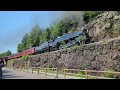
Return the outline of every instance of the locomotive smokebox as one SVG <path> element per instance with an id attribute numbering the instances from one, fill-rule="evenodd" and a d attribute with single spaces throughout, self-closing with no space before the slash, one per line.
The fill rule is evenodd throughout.
<path id="1" fill-rule="evenodd" d="M 82 27 L 81 30 L 85 35 L 88 34 L 88 29 L 84 27 Z"/>

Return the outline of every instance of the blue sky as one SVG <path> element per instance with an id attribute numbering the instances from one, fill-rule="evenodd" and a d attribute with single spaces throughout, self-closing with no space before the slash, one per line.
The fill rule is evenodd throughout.
<path id="1" fill-rule="evenodd" d="M 43 27 L 43 28 L 48 26 L 53 23 L 53 21 L 62 15 L 62 12 L 58 11 L 0 11 L 0 53 L 5 52 L 8 50 L 11 50 L 13 54 L 14 53 L 18 52 L 16 51 L 18 43 L 20 43 L 21 40 L 23 36 L 26 32 L 30 32 L 31 29 L 33 25 L 38 24 L 42 27 Z"/>

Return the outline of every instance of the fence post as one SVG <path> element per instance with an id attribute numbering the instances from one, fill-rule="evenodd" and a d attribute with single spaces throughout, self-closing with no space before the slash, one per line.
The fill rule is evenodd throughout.
<path id="1" fill-rule="evenodd" d="M 58 66 L 56 69 L 56 78 L 58 78 Z"/>
<path id="2" fill-rule="evenodd" d="M 32 69 L 32 74 L 33 72 L 33 67 Z"/>
<path id="3" fill-rule="evenodd" d="M 46 77 L 47 75 L 47 67 L 46 69 Z"/>
<path id="4" fill-rule="evenodd" d="M 20 70 L 21 72 L 21 68 L 20 66 Z"/>
<path id="5" fill-rule="evenodd" d="M 25 71 L 25 67 L 23 67 L 23 73 Z"/>
<path id="6" fill-rule="evenodd" d="M 13 66 L 13 70 L 16 70 L 14 68 Z"/>
<path id="7" fill-rule="evenodd" d="M 38 69 L 38 75 L 39 73 L 39 67 Z"/>
<path id="8" fill-rule="evenodd" d="M 87 67 L 86 69 L 85 67 L 86 73 L 86 79 L 88 79 Z"/>
<path id="9" fill-rule="evenodd" d="M 27 73 L 28 71 L 28 66 L 27 68 Z"/>
<path id="10" fill-rule="evenodd" d="M 64 66 L 64 79 L 66 79 L 66 71 Z"/>

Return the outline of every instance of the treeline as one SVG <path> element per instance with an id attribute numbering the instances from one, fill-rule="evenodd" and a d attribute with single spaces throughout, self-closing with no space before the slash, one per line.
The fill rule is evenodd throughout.
<path id="1" fill-rule="evenodd" d="M 4 57 L 8 56 L 12 54 L 10 50 L 8 50 L 8 51 L 0 54 L 1 59 L 3 57 Z"/>
<path id="2" fill-rule="evenodd" d="M 38 46 L 44 42 L 45 41 L 52 40 L 50 39 L 55 39 L 55 38 L 64 34 L 71 33 L 75 31 L 76 31 L 76 29 L 78 26 L 80 22 L 80 17 L 72 15 L 73 16 L 65 17 L 63 18 L 58 21 L 57 21 L 49 27 L 45 28 L 41 28 L 38 24 L 33 27 L 30 33 L 26 33 L 23 37 L 21 41 L 22 42 L 18 44 L 17 48 L 17 52 L 22 52 L 24 50 L 29 49 L 29 48 Z M 86 22 L 87 23 L 99 14 L 104 12 L 100 11 L 85 11 L 84 14 L 84 20 L 83 18 L 84 22 Z"/>
<path id="3" fill-rule="evenodd" d="M 85 23 L 87 23 L 92 20 L 98 15 L 104 12 L 105 11 L 85 11 L 84 14 L 84 19 Z"/>

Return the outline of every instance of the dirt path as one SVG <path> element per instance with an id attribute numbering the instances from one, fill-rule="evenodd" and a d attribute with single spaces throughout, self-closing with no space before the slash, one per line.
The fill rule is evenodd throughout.
<path id="1" fill-rule="evenodd" d="M 56 75 L 57 74 L 48 73 L 46 77 L 45 71 L 44 73 L 40 72 L 38 75 L 38 71 L 37 73 L 35 70 L 33 74 L 31 70 L 28 71 L 30 72 L 25 71 L 11 70 L 13 69 L 5 68 L 4 66 L 3 71 L 3 79 L 56 79 Z M 66 76 L 66 79 L 83 79 L 85 78 L 81 78 L 70 76 Z M 64 75 L 58 75 L 58 78 L 57 79 L 64 79 Z"/>
<path id="2" fill-rule="evenodd" d="M 35 73 L 30 73 L 29 71 L 29 73 L 21 71 L 20 73 L 20 71 L 12 70 L 7 68 L 3 68 L 3 79 L 55 79 L 55 77 L 45 76 L 45 74 L 39 74 L 39 75 Z"/>

